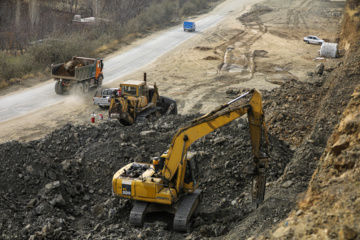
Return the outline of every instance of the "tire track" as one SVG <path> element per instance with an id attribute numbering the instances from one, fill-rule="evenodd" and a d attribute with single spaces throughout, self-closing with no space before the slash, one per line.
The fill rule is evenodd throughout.
<path id="1" fill-rule="evenodd" d="M 259 18 L 260 13 L 253 12 L 240 17 L 239 19 L 245 27 L 244 32 L 236 36 L 227 43 L 218 47 L 221 48 L 227 47 L 223 59 L 223 63 L 220 69 L 223 72 L 227 72 L 232 73 L 236 72 L 248 77 L 249 81 L 253 76 L 254 70 L 255 68 L 253 59 L 254 55 L 252 50 L 251 52 L 251 46 L 267 32 L 267 27 L 263 25 Z"/>
<path id="2" fill-rule="evenodd" d="M 304 28 L 307 29 L 309 28 L 307 24 L 306 18 L 303 15 L 303 13 L 307 13 L 309 9 L 308 5 L 309 6 L 311 2 L 311 0 L 303 0 L 297 5 L 293 8 L 288 10 L 287 13 L 286 23 L 287 25 L 295 28 L 299 28 L 301 26 L 299 25 L 304 25 Z M 298 1 L 292 1 L 296 3 Z"/>

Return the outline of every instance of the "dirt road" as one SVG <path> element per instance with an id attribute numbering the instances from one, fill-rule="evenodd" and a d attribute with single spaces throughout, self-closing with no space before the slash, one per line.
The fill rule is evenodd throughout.
<path id="1" fill-rule="evenodd" d="M 143 69 L 122 78 L 112 83 L 108 87 L 116 87 L 119 83 L 128 79 L 142 79 L 143 72 L 147 72 L 150 84 L 156 82 L 162 95 L 171 97 L 178 101 L 178 109 L 180 114 L 204 113 L 229 100 L 227 93 L 235 89 L 254 88 L 261 90 L 270 90 L 277 87 L 286 80 L 295 79 L 302 81 L 307 81 L 307 73 L 312 71 L 317 64 L 316 59 L 319 46 L 315 45 L 306 45 L 301 39 L 310 33 L 334 42 L 337 37 L 337 32 L 340 15 L 344 2 L 320 1 L 295 1 L 271 0 L 254 6 L 249 5 L 236 11 L 230 11 L 227 17 L 218 25 L 197 35 L 174 49 Z M 39 138 L 59 127 L 67 123 L 89 123 L 91 113 L 107 115 L 107 111 L 92 105 L 92 92 L 86 96 L 82 97 L 69 96 L 65 101 L 55 105 L 9 121 L 0 123 L 1 131 L 1 142 L 13 140 L 25 141 Z M 336 61 L 328 60 L 327 65 L 336 64 Z M 140 42 L 147 40 L 143 38 Z"/>

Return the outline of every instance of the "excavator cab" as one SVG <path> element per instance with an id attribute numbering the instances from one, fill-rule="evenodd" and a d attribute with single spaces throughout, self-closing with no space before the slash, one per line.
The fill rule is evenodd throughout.
<path id="1" fill-rule="evenodd" d="M 188 160 L 186 163 L 185 174 L 184 179 L 184 183 L 183 190 L 186 192 L 192 192 L 197 188 L 199 181 L 199 174 L 196 156 L 195 153 L 192 157 L 192 159 L 188 159 Z"/>

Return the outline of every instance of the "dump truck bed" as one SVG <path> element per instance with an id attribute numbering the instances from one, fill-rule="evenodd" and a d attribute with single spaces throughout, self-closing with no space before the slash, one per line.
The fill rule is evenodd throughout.
<path id="1" fill-rule="evenodd" d="M 78 57 L 74 57 L 71 61 L 77 61 L 85 65 L 86 66 L 76 66 L 72 69 L 70 71 L 66 71 L 64 67 L 65 63 L 56 64 L 52 65 L 51 70 L 51 77 L 55 79 L 65 79 L 78 81 L 82 81 L 91 78 L 95 77 L 95 59 L 82 58 Z"/>

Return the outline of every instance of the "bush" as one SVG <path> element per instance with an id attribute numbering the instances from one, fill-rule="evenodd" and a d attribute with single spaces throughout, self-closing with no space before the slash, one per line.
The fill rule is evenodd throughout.
<path id="1" fill-rule="evenodd" d="M 161 27 L 170 25 L 176 13 L 176 5 L 170 0 L 166 0 L 159 3 L 155 3 L 149 6 L 145 11 L 141 13 L 136 17 L 130 20 L 126 25 L 127 34 L 128 33 L 143 32 L 150 28 L 157 27 Z"/>
<path id="2" fill-rule="evenodd" d="M 205 0 L 195 0 L 196 9 L 198 10 L 205 9 L 208 7 L 208 2 Z"/>
<path id="3" fill-rule="evenodd" d="M 25 73 L 30 72 L 35 68 L 33 64 L 34 62 L 32 56 L 23 55 L 15 57 L 11 56 L 7 56 L 7 55 L 3 53 L 0 57 L 0 72 L 1 76 L 3 79 L 1 82 L 1 87 L 5 87 L 14 82 L 15 81 L 10 79 L 20 79 Z"/>
<path id="4" fill-rule="evenodd" d="M 358 5 L 359 7 L 359 4 L 360 0 L 348 0 L 348 5 L 351 10 L 354 10 Z"/>
<path id="5" fill-rule="evenodd" d="M 64 62 L 72 58 L 72 56 L 85 56 L 92 57 L 96 49 L 96 45 L 89 39 L 80 35 L 73 34 L 67 38 L 62 40 L 61 39 L 53 40 L 49 41 L 44 44 L 36 44 L 32 46 L 29 50 L 29 54 L 33 56 L 36 62 L 45 66 L 49 66 L 53 63 L 57 63 Z"/>
<path id="6" fill-rule="evenodd" d="M 185 3 L 182 8 L 180 12 L 181 15 L 183 16 L 190 15 L 196 12 L 196 7 L 194 3 L 189 1 Z"/>
<path id="7" fill-rule="evenodd" d="M 7 87 L 9 85 L 8 82 L 3 79 L 2 81 L 1 79 L 0 88 L 1 89 Z"/>

